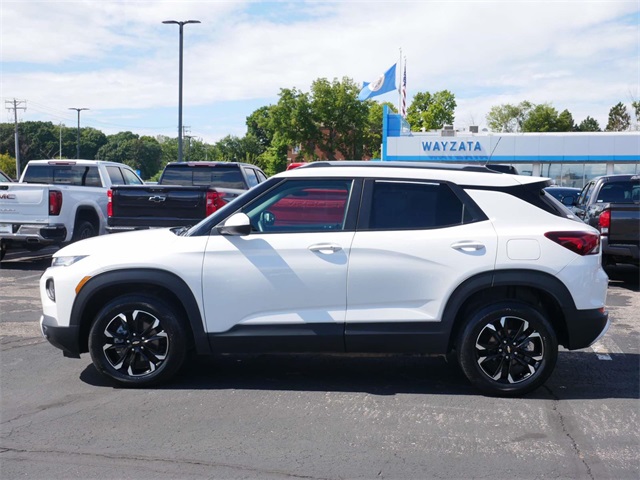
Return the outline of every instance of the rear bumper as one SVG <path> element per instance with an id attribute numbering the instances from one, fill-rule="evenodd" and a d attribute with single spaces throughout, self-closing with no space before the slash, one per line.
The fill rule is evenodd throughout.
<path id="1" fill-rule="evenodd" d="M 13 233 L 4 233 L 0 234 L 0 238 L 4 243 L 27 244 L 32 244 L 47 245 L 61 243 L 65 241 L 67 236 L 67 230 L 65 226 L 56 224 L 51 225 L 33 224 L 14 224 L 13 229 Z"/>
<path id="2" fill-rule="evenodd" d="M 603 255 L 608 257 L 618 263 L 626 263 L 638 265 L 640 262 L 640 247 L 635 244 L 611 244 L 608 237 L 602 237 L 602 247 Z"/>
<path id="3" fill-rule="evenodd" d="M 564 311 L 565 315 L 568 337 L 568 345 L 565 346 L 570 350 L 574 350 L 588 347 L 597 341 L 605 334 L 609 327 L 610 323 L 606 309 L 601 309 Z"/>

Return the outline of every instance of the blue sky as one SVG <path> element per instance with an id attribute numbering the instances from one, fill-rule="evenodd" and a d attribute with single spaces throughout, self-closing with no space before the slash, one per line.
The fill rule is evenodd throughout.
<path id="1" fill-rule="evenodd" d="M 163 20 L 199 20 L 203 23 L 184 27 L 184 73 L 183 124 L 189 128 L 188 134 L 212 143 L 229 134 L 241 136 L 246 133 L 245 119 L 257 108 L 277 102 L 279 89 L 295 87 L 308 92 L 313 80 L 349 77 L 359 83 L 374 80 L 400 58 L 400 47 L 407 60 L 408 103 L 416 92 L 450 90 L 458 100 L 454 127 L 486 126 L 486 115 L 491 106 L 528 100 L 537 103 L 550 103 L 559 111 L 568 109 L 578 123 L 589 114 L 605 127 L 610 107 L 621 101 L 629 106 L 640 97 L 640 5 L 637 0 L 625 1 L 377 1 L 307 2 L 108 0 L 0 0 L 0 101 L 25 100 L 27 109 L 20 112 L 20 120 L 37 120 L 76 126 L 77 114 L 68 107 L 89 108 L 81 113 L 81 125 L 94 127 L 110 134 L 127 130 L 143 135 L 177 135 L 178 71 L 178 26 L 161 24 Z M 397 104 L 398 96 L 392 92 L 375 98 Z M 12 114 L 5 110 L 2 122 L 12 121 Z"/>

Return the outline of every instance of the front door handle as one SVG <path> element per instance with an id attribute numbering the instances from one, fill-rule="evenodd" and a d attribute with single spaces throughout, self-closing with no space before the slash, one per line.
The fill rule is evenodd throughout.
<path id="1" fill-rule="evenodd" d="M 315 244 L 308 247 L 308 251 L 309 250 L 313 252 L 318 252 L 324 254 L 332 254 L 342 249 L 341 245 L 326 243 L 321 244 Z"/>
<path id="2" fill-rule="evenodd" d="M 485 245 L 479 242 L 471 241 L 462 241 L 451 244 L 451 247 L 455 249 L 469 252 L 472 251 L 478 251 L 484 249 Z"/>

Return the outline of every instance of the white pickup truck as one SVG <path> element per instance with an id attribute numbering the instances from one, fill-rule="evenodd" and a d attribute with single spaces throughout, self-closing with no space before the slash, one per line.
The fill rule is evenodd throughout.
<path id="1" fill-rule="evenodd" d="M 28 163 L 19 181 L 0 183 L 0 261 L 10 246 L 18 246 L 34 250 L 47 245 L 62 244 L 106 233 L 108 192 L 112 185 L 138 185 L 144 183 L 130 167 L 120 163 L 92 160 L 33 160 Z"/>

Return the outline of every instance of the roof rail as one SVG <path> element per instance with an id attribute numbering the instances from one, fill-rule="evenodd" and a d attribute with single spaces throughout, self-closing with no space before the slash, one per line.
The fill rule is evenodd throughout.
<path id="1" fill-rule="evenodd" d="M 368 167 L 372 168 L 379 167 L 412 168 L 442 170 L 455 170 L 497 174 L 501 173 L 490 169 L 482 165 L 458 164 L 448 164 L 417 161 L 410 161 L 406 162 L 398 161 L 315 161 L 297 168 L 300 168 L 343 167 Z"/>

